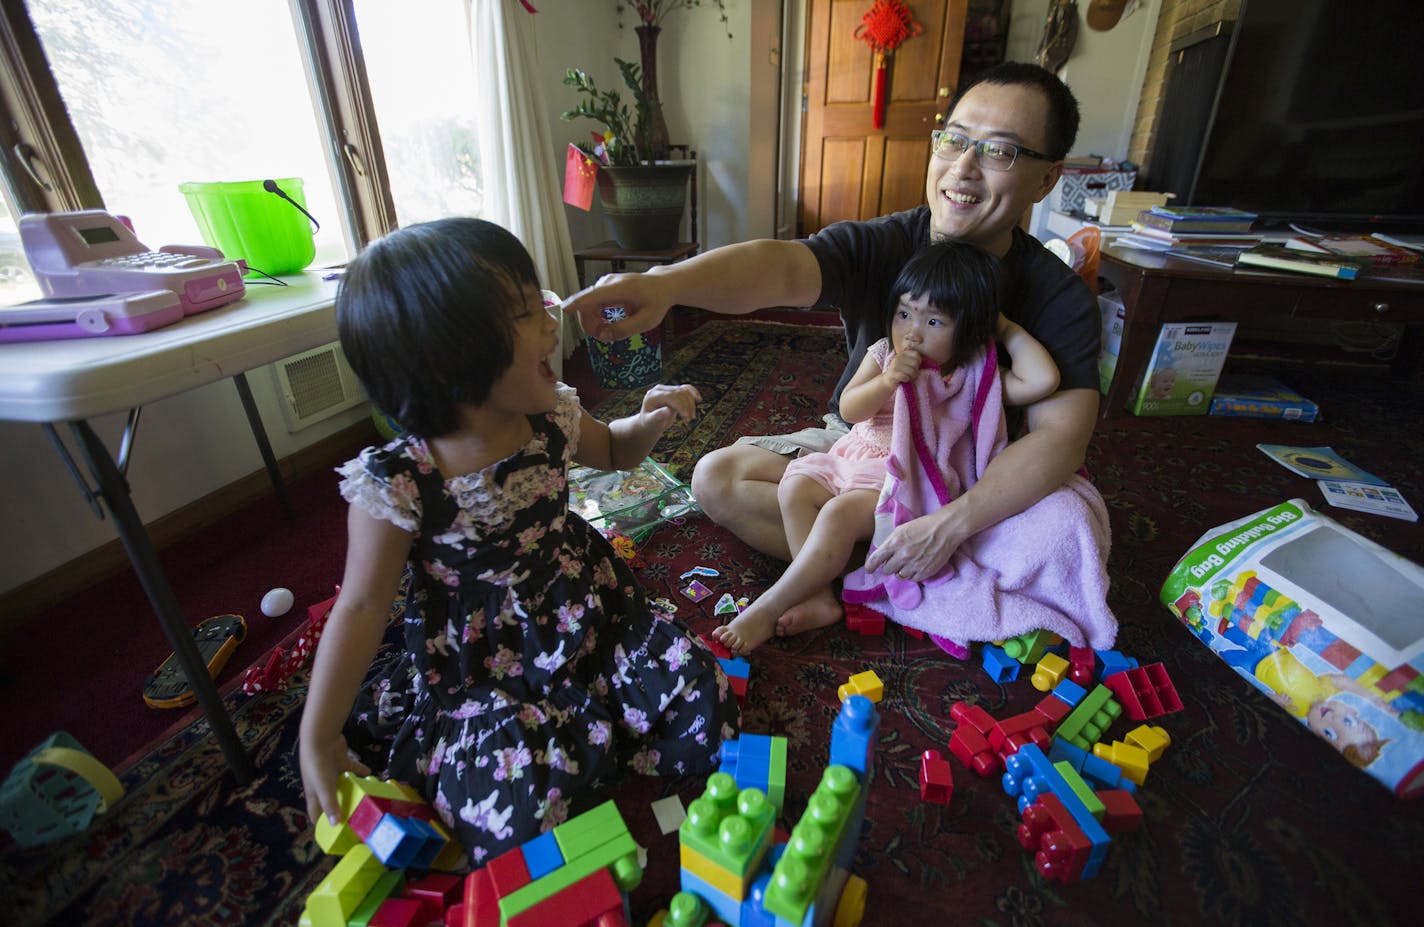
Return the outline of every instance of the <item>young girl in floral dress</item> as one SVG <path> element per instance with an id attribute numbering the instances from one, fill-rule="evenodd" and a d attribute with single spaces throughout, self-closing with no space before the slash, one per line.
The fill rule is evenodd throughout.
<path id="1" fill-rule="evenodd" d="M 392 415 L 405 432 L 384 447 L 367 449 L 340 469 L 342 494 L 350 503 L 347 562 L 340 592 L 317 650 L 299 744 L 308 813 L 340 820 L 336 786 L 343 770 L 368 771 L 348 750 L 342 730 L 385 629 L 403 574 L 409 572 L 405 628 L 409 690 L 401 694 L 406 709 L 382 774 L 418 787 L 478 865 L 577 814 L 622 768 L 662 775 L 711 773 L 723 738 L 736 736 L 739 711 L 716 659 L 682 623 L 647 599 L 628 566 L 597 531 L 567 507 L 569 461 L 602 469 L 628 469 L 640 462 L 671 423 L 691 419 L 700 396 L 692 386 L 654 386 L 637 414 L 605 424 L 583 410 L 573 389 L 557 381 L 549 362 L 558 348 L 558 323 L 544 307 L 531 258 L 510 232 L 480 219 L 443 219 L 399 230 L 370 245 L 347 269 L 337 295 L 337 319 L 342 348 L 375 404 Z"/>

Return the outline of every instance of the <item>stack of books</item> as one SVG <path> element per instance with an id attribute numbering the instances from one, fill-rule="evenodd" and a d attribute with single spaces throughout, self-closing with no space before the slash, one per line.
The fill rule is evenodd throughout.
<path id="1" fill-rule="evenodd" d="M 1130 232 L 1115 239 L 1116 244 L 1143 250 L 1162 251 L 1185 246 L 1250 247 L 1261 240 L 1260 236 L 1250 233 L 1255 214 L 1225 207 L 1176 207 L 1164 205 L 1154 205 L 1138 213 Z"/>
<path id="2" fill-rule="evenodd" d="M 1371 234 L 1335 234 L 1329 235 L 1293 237 L 1285 243 L 1287 247 L 1304 253 L 1367 260 L 1377 267 L 1384 267 L 1419 262 L 1420 252 L 1393 243 L 1386 239 Z"/>
<path id="3" fill-rule="evenodd" d="M 1353 280 L 1363 271 L 1372 266 L 1372 262 L 1367 258 L 1351 258 L 1330 254 L 1309 253 L 1291 248 L 1282 243 L 1263 242 L 1239 253 L 1237 260 L 1237 266 L 1302 273 L 1348 280 Z"/>

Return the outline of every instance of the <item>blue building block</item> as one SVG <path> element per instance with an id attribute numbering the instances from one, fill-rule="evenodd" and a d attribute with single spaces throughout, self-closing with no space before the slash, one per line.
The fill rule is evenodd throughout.
<path id="1" fill-rule="evenodd" d="M 522 847 L 524 857 L 531 881 L 536 880 L 562 867 L 565 862 L 562 852 L 551 830 L 526 842 Z"/>
<path id="2" fill-rule="evenodd" d="M 718 661 L 725 674 L 730 677 L 745 679 L 749 678 L 750 662 L 741 658 L 720 658 L 719 656 Z"/>
<path id="3" fill-rule="evenodd" d="M 1095 651 L 1095 662 L 1098 680 L 1102 680 L 1118 672 L 1138 667 L 1138 660 L 1128 657 L 1115 650 Z"/>
<path id="4" fill-rule="evenodd" d="M 1083 778 L 1097 789 L 1120 789 L 1134 794 L 1138 786 L 1130 780 L 1123 777 L 1121 769 L 1112 763 L 1062 739 L 1054 739 L 1047 757 L 1053 762 L 1065 761 L 1071 764 Z"/>
<path id="5" fill-rule="evenodd" d="M 1057 796 L 1094 846 L 1084 867 L 1083 878 L 1089 878 L 1099 870 L 1111 839 L 1096 818 L 1046 755 L 1035 744 L 1027 744 L 1005 760 L 1006 770 L 1003 779 L 1005 791 L 1009 794 L 1018 796 L 1018 809 L 1020 814 L 1044 792 L 1051 791 Z"/>
<path id="6" fill-rule="evenodd" d="M 425 823 L 419 819 L 399 817 L 391 814 L 385 814 L 366 838 L 366 843 L 376 858 L 389 868 L 402 869 L 411 866 L 420 855 L 428 835 L 417 826 Z M 433 832 L 427 825 L 425 830 Z"/>
<path id="7" fill-rule="evenodd" d="M 1012 682 L 1017 678 L 1021 665 L 1017 660 L 1012 657 L 1002 648 L 995 645 L 985 643 L 981 649 L 981 656 L 983 668 L 996 683 Z"/>
<path id="8" fill-rule="evenodd" d="M 697 894 L 703 901 L 727 927 L 741 927 L 743 902 L 734 899 L 709 882 L 685 868 L 681 868 L 681 891 Z"/>
<path id="9" fill-rule="evenodd" d="M 846 766 L 855 771 L 861 782 L 865 782 L 870 766 L 870 758 L 879 721 L 879 715 L 874 704 L 866 696 L 852 695 L 843 702 L 840 712 L 832 727 L 829 764 Z"/>
<path id="10" fill-rule="evenodd" d="M 1070 679 L 1066 678 L 1054 687 L 1051 694 L 1072 707 L 1076 707 L 1088 692 L 1085 688 Z"/>

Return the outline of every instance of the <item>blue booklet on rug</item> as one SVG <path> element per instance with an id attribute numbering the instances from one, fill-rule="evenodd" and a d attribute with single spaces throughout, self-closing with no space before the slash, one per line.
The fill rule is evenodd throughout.
<path id="1" fill-rule="evenodd" d="M 1281 465 L 1300 475 L 1315 479 L 1343 480 L 1382 486 L 1388 485 L 1386 481 L 1362 469 L 1340 456 L 1329 447 L 1300 447 L 1264 444 L 1256 444 L 1259 449 Z"/>

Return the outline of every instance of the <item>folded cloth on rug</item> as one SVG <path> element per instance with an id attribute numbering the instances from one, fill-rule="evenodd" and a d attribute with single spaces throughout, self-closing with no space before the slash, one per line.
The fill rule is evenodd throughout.
<path id="1" fill-rule="evenodd" d="M 1041 629 L 1053 631 L 1074 645 L 1108 650 L 1114 643 L 1118 623 L 1106 603 L 1109 521 L 1102 495 L 1081 475 L 1075 474 L 1065 485 L 1026 510 L 976 534 L 959 547 L 939 575 L 923 584 L 860 568 L 846 577 L 842 596 L 847 603 L 866 605 L 901 624 L 956 643 L 1002 640 Z M 945 378 L 931 361 L 923 365 L 917 379 L 898 388 L 886 480 L 877 505 L 871 550 L 880 547 L 896 527 L 938 509 L 975 484 L 1007 442 L 1002 390 L 994 349 L 990 350 Z"/>

